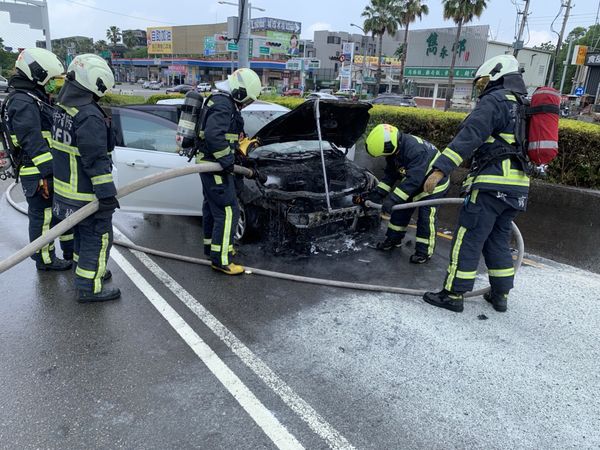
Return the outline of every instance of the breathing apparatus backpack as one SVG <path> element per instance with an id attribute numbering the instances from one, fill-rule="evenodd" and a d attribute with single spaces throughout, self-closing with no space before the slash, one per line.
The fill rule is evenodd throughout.
<path id="1" fill-rule="evenodd" d="M 5 180 L 9 178 L 14 178 L 18 181 L 19 170 L 22 163 L 23 155 L 21 147 L 14 145 L 8 126 L 8 119 L 7 106 L 10 95 L 8 96 L 0 106 L 0 180 Z"/>
<path id="2" fill-rule="evenodd" d="M 179 149 L 179 155 L 187 157 L 189 162 L 200 152 L 205 144 L 204 140 L 201 136 L 205 128 L 208 110 L 207 106 L 214 95 L 228 95 L 221 93 L 214 93 L 205 98 L 195 91 L 189 91 L 186 95 L 178 124 L 176 136 L 176 142 Z M 233 101 L 229 95 L 230 100 Z"/>
<path id="3" fill-rule="evenodd" d="M 560 94 L 557 90 L 550 87 L 540 87 L 535 90 L 530 101 L 526 96 L 513 92 L 512 93 L 516 100 L 514 112 L 515 116 L 514 145 L 508 142 L 500 136 L 492 135 L 503 146 L 498 152 L 490 152 L 477 159 L 476 175 L 490 163 L 512 156 L 520 160 L 526 173 L 544 176 L 547 165 L 558 155 L 558 124 L 560 112 Z"/>

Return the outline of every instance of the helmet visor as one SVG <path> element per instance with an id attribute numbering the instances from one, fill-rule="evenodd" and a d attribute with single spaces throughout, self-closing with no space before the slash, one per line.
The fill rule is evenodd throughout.
<path id="1" fill-rule="evenodd" d="M 46 93 L 50 94 L 54 94 L 58 93 L 63 86 L 65 81 L 65 76 L 60 76 L 54 77 L 49 80 L 44 87 Z"/>

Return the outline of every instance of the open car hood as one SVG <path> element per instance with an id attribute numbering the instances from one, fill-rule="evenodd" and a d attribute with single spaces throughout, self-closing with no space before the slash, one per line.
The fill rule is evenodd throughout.
<path id="1" fill-rule="evenodd" d="M 322 139 L 339 147 L 351 148 L 365 131 L 369 120 L 369 110 L 372 106 L 368 103 L 358 102 L 347 102 L 336 100 L 319 100 Z M 316 100 L 308 100 L 289 112 L 275 119 L 260 129 L 254 137 L 259 139 L 261 145 L 268 145 L 273 143 L 306 140 L 318 140 L 318 135 L 314 111 Z"/>

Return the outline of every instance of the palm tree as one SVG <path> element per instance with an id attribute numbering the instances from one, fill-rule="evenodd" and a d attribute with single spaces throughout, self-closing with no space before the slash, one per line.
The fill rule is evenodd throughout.
<path id="1" fill-rule="evenodd" d="M 136 48 L 138 44 L 138 40 L 135 36 L 133 31 L 131 30 L 127 30 L 122 33 L 122 35 L 123 43 L 130 49 Z"/>
<path id="2" fill-rule="evenodd" d="M 442 0 L 443 8 L 443 15 L 446 20 L 451 19 L 458 25 L 455 41 L 453 48 L 451 64 L 449 72 L 448 85 L 446 92 L 445 105 L 444 110 L 447 111 L 450 107 L 451 100 L 453 93 L 454 69 L 456 61 L 456 57 L 462 29 L 463 25 L 472 21 L 474 17 L 480 17 L 487 5 L 485 0 Z"/>
<path id="3" fill-rule="evenodd" d="M 381 70 L 382 44 L 383 36 L 386 32 L 393 37 L 399 28 L 399 0 L 370 0 L 371 4 L 366 6 L 362 14 L 365 18 L 363 26 L 365 33 L 371 33 L 374 39 L 377 35 L 379 39 L 378 57 L 375 94 L 378 95 L 381 82 Z"/>
<path id="4" fill-rule="evenodd" d="M 99 40 L 94 43 L 94 50 L 98 53 L 99 53 L 108 49 L 108 45 L 106 41 L 104 40 Z"/>
<path id="5" fill-rule="evenodd" d="M 121 30 L 116 26 L 110 26 L 106 31 L 106 38 L 112 43 L 113 47 L 115 47 L 121 39 L 122 35 Z"/>
<path id="6" fill-rule="evenodd" d="M 400 16 L 401 25 L 405 26 L 404 37 L 400 59 L 400 73 L 399 80 L 400 92 L 403 92 L 403 80 L 404 76 L 403 74 L 407 53 L 408 44 L 407 43 L 409 27 L 410 23 L 413 23 L 417 18 L 421 20 L 423 15 L 428 15 L 429 11 L 428 6 L 423 2 L 426 0 L 406 0 L 401 7 Z"/>

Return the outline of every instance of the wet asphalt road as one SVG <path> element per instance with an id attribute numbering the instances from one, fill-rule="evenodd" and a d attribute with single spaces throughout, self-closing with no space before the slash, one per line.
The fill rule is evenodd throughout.
<path id="1" fill-rule="evenodd" d="M 600 448 L 599 302 L 600 276 L 537 258 L 520 272 L 508 314 L 497 314 L 481 298 L 469 301 L 462 315 L 432 308 L 417 298 L 319 287 L 246 275 L 236 279 L 224 278 L 206 268 L 117 249 L 110 263 L 114 284 L 123 290 L 122 301 L 101 305 L 78 305 L 70 274 L 38 274 L 29 260 L 1 275 L 3 291 L 0 316 L 0 448 L 157 448 L 245 449 L 350 447 L 371 449 L 492 448 Z M 426 267 L 409 266 L 410 247 L 382 257 L 358 242 L 359 250 L 339 254 L 322 252 L 309 258 L 273 258 L 254 244 L 242 248 L 241 260 L 256 266 L 322 277 L 415 287 L 439 287 L 447 259 L 449 241 L 440 238 L 436 260 Z M 118 213 L 115 227 L 137 244 L 195 256 L 200 255 L 200 219 Z M 6 257 L 27 243 L 26 220 L 0 199 L 0 257 Z"/>

